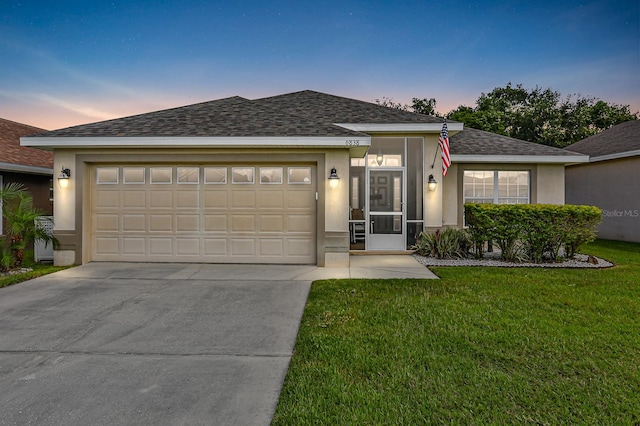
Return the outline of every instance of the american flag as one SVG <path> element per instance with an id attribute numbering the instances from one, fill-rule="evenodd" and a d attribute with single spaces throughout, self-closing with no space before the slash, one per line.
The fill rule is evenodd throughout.
<path id="1" fill-rule="evenodd" d="M 439 145 L 441 149 L 442 165 L 442 175 L 446 177 L 448 168 L 451 166 L 450 150 L 447 125 L 446 121 L 444 121 L 439 140 Z"/>

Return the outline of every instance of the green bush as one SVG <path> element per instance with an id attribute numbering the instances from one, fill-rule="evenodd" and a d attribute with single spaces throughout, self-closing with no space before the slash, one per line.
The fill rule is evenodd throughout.
<path id="1" fill-rule="evenodd" d="M 413 248 L 419 255 L 434 257 L 441 259 L 458 258 L 466 258 L 472 245 L 467 233 L 463 230 L 450 228 L 443 231 L 437 230 L 433 233 L 428 233 L 422 232 L 419 236 L 415 246 Z"/>
<path id="2" fill-rule="evenodd" d="M 502 249 L 502 259 L 509 261 L 515 261 L 528 259 L 534 262 L 541 262 L 546 258 L 557 260 L 563 248 L 566 257 L 573 258 L 580 246 L 595 239 L 595 229 L 601 218 L 601 210 L 591 206 L 530 204 L 519 205 L 475 204 L 465 204 L 465 215 L 470 236 L 474 244 L 476 256 L 482 257 L 484 243 L 491 240 Z"/>

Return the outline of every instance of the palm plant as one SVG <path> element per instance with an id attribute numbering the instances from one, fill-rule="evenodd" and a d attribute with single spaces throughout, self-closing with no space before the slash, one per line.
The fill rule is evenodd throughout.
<path id="1" fill-rule="evenodd" d="M 57 245 L 57 241 L 52 233 L 37 224 L 38 220 L 49 220 L 43 211 L 33 206 L 33 198 L 21 183 L 11 183 L 0 188 L 0 201 L 2 205 L 2 215 L 6 221 L 7 227 L 6 232 L 9 238 L 0 240 L 2 247 L 0 255 L 0 268 L 8 270 L 9 265 L 17 267 L 22 264 L 24 257 L 24 250 L 27 245 L 32 243 L 36 240 L 42 240 L 47 244 Z"/>

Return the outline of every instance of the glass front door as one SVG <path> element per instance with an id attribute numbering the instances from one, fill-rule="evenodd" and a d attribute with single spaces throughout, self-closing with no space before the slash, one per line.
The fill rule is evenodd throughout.
<path id="1" fill-rule="evenodd" d="M 405 209 L 404 170 L 377 170 L 373 169 L 368 171 L 369 181 L 369 214 L 367 250 L 405 250 L 406 246 L 404 213 Z"/>

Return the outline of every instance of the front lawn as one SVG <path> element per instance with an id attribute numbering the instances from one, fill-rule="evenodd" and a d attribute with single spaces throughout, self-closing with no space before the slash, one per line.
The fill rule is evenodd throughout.
<path id="1" fill-rule="evenodd" d="M 29 268 L 32 271 L 24 272 L 20 272 L 9 275 L 0 275 L 0 288 L 26 281 L 35 278 L 53 273 L 71 267 L 69 266 L 55 266 L 48 264 L 31 263 L 27 262 L 24 266 Z"/>
<path id="2" fill-rule="evenodd" d="M 607 424 L 633 425 L 640 423 L 640 244 L 596 241 L 581 251 L 616 262 L 617 267 L 599 270 L 468 267 L 432 268 L 442 280 L 326 280 L 313 283 L 293 356 L 273 421 L 274 425 L 307 424 Z"/>

